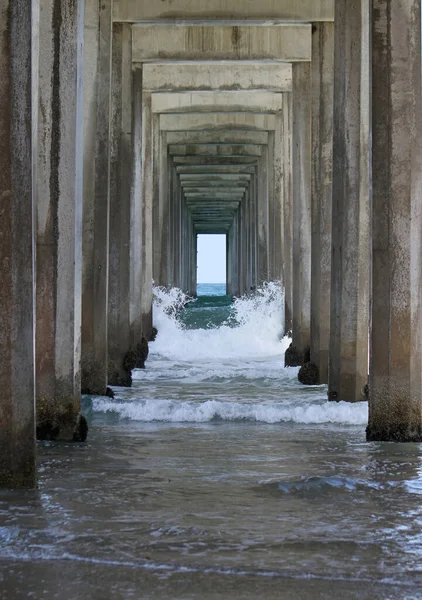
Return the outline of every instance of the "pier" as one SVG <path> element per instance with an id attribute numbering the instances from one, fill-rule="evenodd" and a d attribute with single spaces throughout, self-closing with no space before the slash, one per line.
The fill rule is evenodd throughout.
<path id="1" fill-rule="evenodd" d="M 125 356 L 152 335 L 152 286 L 178 287 L 192 296 L 196 294 L 197 235 L 209 233 L 225 234 L 227 245 L 227 292 L 240 297 L 266 281 L 279 281 L 285 291 L 286 333 L 291 333 L 293 350 L 316 366 L 319 384 L 328 384 L 328 399 L 350 402 L 369 401 L 368 440 L 422 442 L 422 187 L 421 0 L 259 0 L 162 0 L 0 0 L 0 446 L 0 487 L 34 487 L 36 479 L 36 439 L 83 441 L 87 433 L 80 413 L 81 391 L 99 396 L 125 377 Z"/>

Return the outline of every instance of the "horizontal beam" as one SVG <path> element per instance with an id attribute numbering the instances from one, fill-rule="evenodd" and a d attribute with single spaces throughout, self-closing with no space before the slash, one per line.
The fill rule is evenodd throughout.
<path id="1" fill-rule="evenodd" d="M 262 62 L 258 63 L 228 62 L 220 62 L 178 63 L 147 63 L 143 65 L 142 85 L 144 90 L 151 91 L 181 91 L 208 90 L 212 91 L 223 90 L 260 90 L 276 92 L 292 92 L 292 63 L 286 63 Z"/>
<path id="2" fill-rule="evenodd" d="M 175 165 L 188 165 L 190 164 L 195 165 L 199 164 L 208 165 L 228 165 L 233 164 L 237 165 L 241 164 L 244 165 L 257 164 L 257 158 L 254 156 L 227 156 L 223 157 L 211 156 L 201 156 L 197 155 L 191 156 L 181 155 L 183 156 L 174 156 L 172 160 Z"/>
<path id="3" fill-rule="evenodd" d="M 168 151 L 171 156 L 192 156 L 221 157 L 241 157 L 248 156 L 259 157 L 262 153 L 261 146 L 250 144 L 229 145 L 207 144 L 181 144 L 179 145 L 172 145 L 168 146 Z"/>
<path id="4" fill-rule="evenodd" d="M 247 131 L 231 130 L 229 131 L 202 131 L 180 132 L 168 132 L 166 135 L 167 144 L 205 144 L 209 143 L 226 144 L 247 144 L 268 145 L 268 133 L 264 131 Z"/>
<path id="5" fill-rule="evenodd" d="M 226 174 L 242 175 L 246 174 L 251 175 L 255 174 L 256 168 L 253 166 L 234 164 L 210 165 L 201 165 L 193 164 L 191 165 L 176 166 L 175 169 L 177 173 L 179 173 L 180 177 L 187 176 L 197 176 L 201 177 L 205 174 L 225 175 Z"/>
<path id="6" fill-rule="evenodd" d="M 297 22 L 334 21 L 334 0 L 261 0 L 257 1 L 243 0 L 184 0 L 163 0 L 159 2 L 150 0 L 114 0 L 113 15 L 114 21 L 120 21 L 137 22 L 163 20 L 196 20 L 217 19 L 238 20 L 244 23 L 245 19 L 285 21 L 291 20 Z"/>
<path id="7" fill-rule="evenodd" d="M 228 129 L 255 130 L 272 131 L 276 130 L 276 118 L 274 114 L 252 113 L 242 112 L 238 113 L 236 112 L 224 113 L 220 112 L 212 113 L 199 113 L 189 112 L 189 114 L 161 114 L 159 118 L 160 122 L 160 129 L 164 131 L 184 131 L 199 130 L 203 131 L 207 130 Z"/>
<path id="8" fill-rule="evenodd" d="M 212 173 L 207 175 L 207 173 L 181 173 L 179 176 L 182 186 L 185 187 L 189 184 L 194 184 L 195 182 L 199 182 L 203 183 L 206 181 L 210 182 L 212 186 L 216 182 L 244 182 L 246 185 L 251 179 L 251 174 L 233 173 Z M 213 179 L 206 179 L 205 176 L 211 177 Z"/>
<path id="9" fill-rule="evenodd" d="M 202 181 L 181 181 L 180 184 L 184 190 L 189 191 L 195 192 L 199 189 L 206 189 L 213 190 L 216 192 L 220 191 L 241 190 L 244 192 L 249 186 L 249 181 L 238 181 L 240 182 L 232 181 L 215 181 L 211 179 L 209 180 L 206 179 Z"/>
<path id="10" fill-rule="evenodd" d="M 244 91 L 204 92 L 199 91 L 197 92 L 157 92 L 151 94 L 151 108 L 153 113 L 176 113 L 180 112 L 188 113 L 192 111 L 205 112 L 214 112 L 218 111 L 225 112 L 274 113 L 281 112 L 283 105 L 283 96 L 281 93 L 263 92 L 259 91 L 249 92 Z"/>
<path id="11" fill-rule="evenodd" d="M 189 203 L 199 205 L 203 207 L 209 206 L 212 207 L 222 206 L 223 207 L 233 204 L 233 206 L 237 206 L 241 202 L 243 198 L 216 198 L 212 195 L 211 197 L 185 198 L 186 202 Z"/>
<path id="12" fill-rule="evenodd" d="M 184 192 L 184 197 L 187 199 L 198 199 L 206 197 L 208 198 L 225 199 L 234 199 L 232 198 L 242 199 L 244 195 L 244 191 L 236 192 L 237 191 L 224 192 L 206 188 L 202 188 L 197 191 L 193 192 Z"/>
<path id="13" fill-rule="evenodd" d="M 169 60 L 193 61 L 218 60 L 275 60 L 285 62 L 310 61 L 312 56 L 312 39 L 311 24 L 284 24 L 272 26 L 204 25 L 162 25 L 154 27 L 149 25 L 134 25 L 132 29 L 132 59 L 134 63 L 143 63 L 148 61 Z"/>

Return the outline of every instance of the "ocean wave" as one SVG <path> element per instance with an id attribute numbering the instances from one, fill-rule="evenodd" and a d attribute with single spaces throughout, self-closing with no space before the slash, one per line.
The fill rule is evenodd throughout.
<path id="1" fill-rule="evenodd" d="M 228 322 L 214 329 L 186 329 L 178 317 L 179 310 L 189 298 L 175 287 L 168 291 L 162 288 L 154 288 L 154 324 L 159 331 L 155 342 L 150 345 L 151 356 L 157 356 L 173 360 L 198 361 L 212 359 L 229 360 L 239 358 L 261 358 L 267 356 L 282 356 L 289 343 L 287 338 L 282 339 L 284 331 L 284 295 L 279 283 L 272 282 L 264 285 L 251 295 L 236 299 L 232 307 L 232 313 Z"/>
<path id="2" fill-rule="evenodd" d="M 243 421 L 260 422 L 270 424 L 289 422 L 304 424 L 322 424 L 327 423 L 353 425 L 367 425 L 368 411 L 367 403 L 326 402 L 321 404 L 314 403 L 309 405 L 280 403 L 266 404 L 255 403 L 225 402 L 214 400 L 198 402 L 149 399 L 141 401 L 121 402 L 98 397 L 93 399 L 92 405 L 93 411 L 105 413 L 109 412 L 117 414 L 120 418 L 143 422 L 199 423 L 210 422 L 217 420 L 230 421 Z"/>

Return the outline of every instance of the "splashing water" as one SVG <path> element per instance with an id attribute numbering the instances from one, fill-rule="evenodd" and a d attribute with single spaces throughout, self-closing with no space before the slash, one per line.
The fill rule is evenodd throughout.
<path id="1" fill-rule="evenodd" d="M 232 305 L 227 319 L 220 327 L 212 329 L 201 328 L 188 330 L 179 316 L 179 311 L 189 301 L 189 309 L 193 310 L 195 302 L 180 290 L 174 288 L 168 291 L 161 288 L 154 288 L 154 324 L 159 332 L 156 341 L 151 347 L 151 354 L 171 359 L 195 362 L 202 360 L 236 360 L 244 358 L 262 358 L 279 355 L 280 359 L 289 343 L 287 339 L 281 340 L 284 329 L 284 297 L 282 289 L 277 283 L 268 283 L 256 291 L 253 295 L 235 299 Z"/>
<path id="2" fill-rule="evenodd" d="M 197 299 L 191 298 L 178 289 L 154 288 L 154 324 L 158 330 L 156 341 L 150 344 L 150 354 L 146 369 L 134 372 L 134 388 L 130 391 L 117 391 L 115 400 L 95 399 L 92 406 L 94 411 L 117 414 L 119 418 L 137 422 L 202 423 L 220 421 L 233 422 L 237 421 L 267 423 L 335 424 L 364 425 L 367 421 L 367 404 L 328 403 L 325 385 L 305 389 L 297 380 L 297 368 L 284 368 L 284 353 L 290 342 L 290 338 L 284 337 L 284 297 L 282 287 L 277 283 L 272 282 L 264 285 L 252 294 L 234 300 L 229 296 L 202 296 Z"/>

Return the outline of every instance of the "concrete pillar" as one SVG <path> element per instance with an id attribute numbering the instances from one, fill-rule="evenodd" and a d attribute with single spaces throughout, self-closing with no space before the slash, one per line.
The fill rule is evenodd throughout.
<path id="1" fill-rule="evenodd" d="M 373 0 L 372 48 L 373 72 L 372 102 L 373 124 L 373 229 L 372 320 L 368 440 L 397 441 L 422 441 L 422 420 L 421 415 L 422 393 L 421 369 L 422 349 L 422 259 L 421 255 L 422 241 L 422 123 L 421 78 L 421 0 L 402 2 L 390 0 Z"/>
<path id="2" fill-rule="evenodd" d="M 173 271 L 174 277 L 173 286 L 180 288 L 181 284 L 180 278 L 181 280 L 180 264 L 181 260 L 180 255 L 180 216 L 181 194 L 180 180 L 176 175 L 175 180 L 174 196 L 172 201 L 173 203 L 173 262 L 174 266 Z"/>
<path id="3" fill-rule="evenodd" d="M 107 316 L 108 302 L 109 236 L 109 174 L 111 77 L 112 19 L 113 0 L 105 0 L 99 4 L 98 23 L 98 51 L 95 78 L 95 140 L 89 140 L 84 150 L 94 151 L 89 158 L 85 152 L 86 160 L 91 163 L 90 170 L 93 177 L 93 184 L 85 180 L 84 201 L 84 255 L 82 311 L 82 389 L 84 393 L 103 394 L 107 383 L 107 367 L 108 353 L 107 344 L 108 322 Z"/>
<path id="4" fill-rule="evenodd" d="M 131 212 L 130 201 L 130 192 L 132 152 L 132 142 L 131 135 L 132 117 L 131 26 L 127 24 L 115 23 L 113 27 L 111 122 L 110 157 L 110 214 L 109 247 L 108 330 L 108 382 L 112 385 L 125 385 L 129 383 L 128 374 L 124 367 L 124 357 L 131 344 L 129 315 L 130 281 L 130 216 Z"/>
<path id="5" fill-rule="evenodd" d="M 152 229 L 153 221 L 152 217 L 153 199 L 153 173 L 154 163 L 153 158 L 152 129 L 151 92 L 142 92 L 142 134 L 141 151 L 142 193 L 142 275 L 141 298 L 142 326 L 142 334 L 147 338 L 151 335 L 152 329 L 152 284 L 153 274 Z"/>
<path id="6" fill-rule="evenodd" d="M 154 115 L 154 137 L 155 135 L 154 150 L 156 157 L 154 164 L 154 231 L 153 238 L 154 260 L 154 277 L 155 285 L 166 286 L 168 283 L 168 255 L 169 233 L 170 226 L 169 217 L 169 180 L 168 157 L 166 141 L 166 132 L 162 131 L 160 133 L 158 128 L 159 120 L 159 115 Z"/>
<path id="7" fill-rule="evenodd" d="M 79 440 L 81 378 L 80 374 L 81 318 L 83 165 L 83 98 L 84 0 L 40 0 L 40 11 L 39 104 L 38 118 L 39 140 L 37 153 L 36 202 L 37 227 L 36 354 L 36 373 L 37 435 L 38 439 Z M 86 437 L 86 424 L 82 438 Z"/>
<path id="8" fill-rule="evenodd" d="M 251 182 L 251 215 L 253 228 L 252 229 L 252 279 L 254 287 L 259 285 L 258 264 L 258 217 L 257 219 L 258 212 L 257 205 L 258 199 L 257 192 L 258 188 L 257 181 L 257 176 L 258 166 L 255 166 L 254 171 L 252 175 Z"/>
<path id="9" fill-rule="evenodd" d="M 130 280 L 129 318 L 131 346 L 135 347 L 140 342 L 142 335 L 141 292 L 142 286 L 142 204 L 141 200 L 142 188 L 141 154 L 142 136 L 142 69 L 137 69 L 133 72 L 132 81 L 132 169 L 130 200 L 130 260 L 129 264 Z"/>
<path id="10" fill-rule="evenodd" d="M 337 0 L 336 8 L 334 86 L 333 194 L 332 215 L 332 263 L 329 365 L 329 399 L 354 402 L 364 399 L 368 375 L 368 343 L 370 244 L 369 202 L 370 176 L 370 137 L 369 133 L 370 115 L 369 62 L 369 25 L 370 13 L 369 0 L 360 0 L 352 4 Z"/>
<path id="11" fill-rule="evenodd" d="M 245 198 L 243 197 L 240 203 L 239 209 L 240 213 L 240 244 L 241 266 L 240 282 L 241 288 L 241 295 L 243 295 L 249 291 L 248 282 L 247 270 L 248 270 L 247 247 L 247 227 L 246 204 Z"/>
<path id="12" fill-rule="evenodd" d="M 230 239 L 230 245 L 231 269 L 231 293 L 236 296 L 240 296 L 239 279 L 239 265 L 238 242 L 238 219 L 239 221 L 238 210 L 234 216 L 231 228 Z"/>
<path id="13" fill-rule="evenodd" d="M 253 285 L 252 280 L 251 248 L 251 231 L 252 227 L 250 209 L 250 197 L 249 188 L 245 189 L 245 193 L 243 201 L 245 205 L 245 224 L 246 230 L 245 249 L 246 271 L 246 289 L 249 293 Z"/>
<path id="14" fill-rule="evenodd" d="M 283 271 L 284 254 L 283 249 L 284 211 L 283 160 L 284 162 L 283 149 L 283 118 L 282 113 L 278 113 L 276 117 L 277 126 L 275 132 L 269 135 L 270 145 L 274 158 L 271 170 L 272 174 L 272 190 L 269 219 L 270 231 L 270 279 L 273 281 L 279 281 L 282 285 L 284 280 Z"/>
<path id="15" fill-rule="evenodd" d="M 197 297 L 197 235 L 192 222 L 192 238 L 193 248 L 192 250 L 193 254 L 193 258 L 191 278 L 191 292 L 192 296 Z"/>
<path id="16" fill-rule="evenodd" d="M 318 23 L 313 25 L 312 98 L 312 237 L 311 268 L 311 361 L 317 366 L 320 383 L 328 383 L 329 327 L 330 321 L 331 252 L 332 200 L 332 156 L 333 134 L 333 85 L 334 53 L 334 23 Z"/>
<path id="17" fill-rule="evenodd" d="M 259 268 L 258 277 L 259 284 L 268 280 L 268 268 L 269 252 L 268 243 L 269 221 L 268 208 L 269 200 L 268 177 L 268 146 L 262 146 L 262 155 L 259 160 L 258 175 L 258 204 L 257 208 L 258 216 L 258 270 Z"/>
<path id="18" fill-rule="evenodd" d="M 0 372 L 1 398 L 0 403 L 0 487 L 34 487 L 36 483 L 34 369 L 34 270 L 31 117 L 31 3 L 26 0 L 0 0 L 0 196 L 1 200 L 0 239 L 0 276 L 2 284 L 0 288 L 0 350 L 2 365 Z M 32 8 L 35 12 L 37 3 L 33 1 Z"/>
<path id="19" fill-rule="evenodd" d="M 283 94 L 283 198 L 283 249 L 284 261 L 283 259 L 285 306 L 285 332 L 291 335 L 293 324 L 292 318 L 293 312 L 293 199 L 292 176 L 292 118 L 293 114 L 292 101 L 292 93 L 287 94 Z"/>
<path id="20" fill-rule="evenodd" d="M 293 128 L 292 132 L 293 152 L 292 158 L 293 170 L 292 176 L 293 194 L 293 208 L 292 212 L 293 222 L 293 328 L 292 333 L 293 345 L 299 353 L 303 353 L 304 349 L 310 345 L 310 297 L 311 275 L 311 118 L 312 101 L 311 84 L 311 62 L 293 64 Z"/>
<path id="21" fill-rule="evenodd" d="M 168 196 L 167 204 L 168 206 L 168 222 L 169 220 L 168 230 L 167 259 L 167 281 L 166 285 L 170 286 L 174 286 L 174 202 L 175 188 L 177 176 L 176 170 L 171 156 L 169 156 L 166 149 L 167 156 L 169 177 Z"/>

